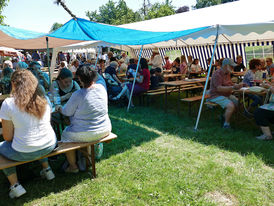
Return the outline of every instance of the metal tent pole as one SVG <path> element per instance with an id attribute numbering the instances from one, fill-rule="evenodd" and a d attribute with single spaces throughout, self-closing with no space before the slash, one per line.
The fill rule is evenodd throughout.
<path id="1" fill-rule="evenodd" d="M 95 64 L 95 70 L 97 68 L 97 64 L 99 59 L 99 54 L 101 54 L 101 48 L 99 46 L 99 51 L 97 52 L 97 56 Z"/>
<path id="2" fill-rule="evenodd" d="M 138 71 L 140 63 L 140 59 L 141 59 L 143 49 L 143 45 L 142 45 L 139 55 L 137 66 L 137 68 L 135 74 L 133 83 L 132 87 L 129 101 L 127 109 L 127 112 L 129 112 L 131 102 L 134 89 L 135 84 Z"/>
<path id="3" fill-rule="evenodd" d="M 47 51 L 47 59 L 48 69 L 50 81 L 49 82 L 49 88 L 51 85 L 51 79 L 52 81 L 51 76 L 50 63 L 49 54 L 49 50 L 48 37 L 46 37 Z"/>
<path id="4" fill-rule="evenodd" d="M 210 74 L 212 67 L 212 65 L 215 54 L 216 47 L 218 42 L 219 30 L 219 25 L 217 25 L 217 30 L 215 42 L 213 52 L 212 54 L 209 68 L 206 81 L 203 93 L 202 99 L 200 105 L 198 116 L 196 122 L 196 124 L 194 130 L 197 131 L 200 118 L 203 106 L 205 96 L 207 88 L 207 87 L 209 80 Z"/>

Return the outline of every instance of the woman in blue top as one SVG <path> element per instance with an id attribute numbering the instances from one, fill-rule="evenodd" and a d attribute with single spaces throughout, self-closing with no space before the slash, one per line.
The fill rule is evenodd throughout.
<path id="1" fill-rule="evenodd" d="M 85 65 L 77 70 L 76 74 L 79 78 L 81 84 L 83 88 L 73 93 L 66 105 L 59 109 L 64 116 L 69 116 L 71 124 L 63 131 L 62 136 L 62 141 L 69 142 L 89 142 L 93 141 L 98 140 L 107 136 L 111 131 L 111 123 L 108 114 L 108 100 L 107 93 L 105 87 L 101 84 L 96 84 L 97 76 L 97 71 L 92 70 L 91 66 Z M 76 156 L 75 151 L 66 152 L 66 156 L 69 163 L 69 167 L 65 170 L 68 172 L 76 173 L 79 171 L 78 167 L 76 163 Z"/>

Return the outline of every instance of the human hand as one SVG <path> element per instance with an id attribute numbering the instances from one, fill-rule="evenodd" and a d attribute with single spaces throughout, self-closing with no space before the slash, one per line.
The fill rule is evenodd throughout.
<path id="1" fill-rule="evenodd" d="M 264 82 L 260 85 L 263 87 L 267 89 L 270 88 L 270 84 L 268 82 Z"/>
<path id="2" fill-rule="evenodd" d="M 239 84 L 234 84 L 233 89 L 238 90 L 242 88 L 243 87 L 243 83 Z"/>
<path id="3" fill-rule="evenodd" d="M 61 110 L 62 106 L 60 105 L 56 105 L 55 107 L 55 111 L 61 112 Z"/>

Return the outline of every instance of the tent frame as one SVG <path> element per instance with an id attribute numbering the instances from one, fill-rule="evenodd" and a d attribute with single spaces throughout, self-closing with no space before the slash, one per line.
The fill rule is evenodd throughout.
<path id="1" fill-rule="evenodd" d="M 198 130 L 198 126 L 201 114 L 203 107 L 205 97 L 206 93 L 209 80 L 212 67 L 213 61 L 215 54 L 216 49 L 218 41 L 219 33 L 219 25 L 216 25 L 217 29 L 215 42 L 213 52 L 211 58 L 210 65 L 208 71 L 207 77 L 204 88 L 203 93 L 202 99 L 200 105 L 198 114 L 194 130 L 196 131 Z"/>
<path id="2" fill-rule="evenodd" d="M 143 45 L 142 45 L 139 55 L 137 66 L 136 73 L 135 71 L 134 79 L 131 91 L 129 100 L 127 110 L 127 112 L 129 112 L 131 104 L 133 93 L 136 81 L 136 79 L 138 71 L 140 65 L 140 61 L 142 54 L 143 49 Z"/>

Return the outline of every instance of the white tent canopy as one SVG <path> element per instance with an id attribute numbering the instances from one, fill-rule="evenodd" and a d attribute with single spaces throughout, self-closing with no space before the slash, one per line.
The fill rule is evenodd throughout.
<path id="1" fill-rule="evenodd" d="M 274 40 L 274 11 L 273 13 L 274 4 L 274 0 L 242 0 L 234 2 L 219 5 L 196 10 L 155 19 L 122 25 L 120 27 L 148 31 L 176 31 L 212 25 L 215 26 L 215 28 L 211 28 L 177 40 L 178 41 L 172 41 L 162 42 L 150 45 L 147 45 L 143 48 L 162 47 L 174 47 L 194 45 L 200 45 L 213 44 L 214 42 L 216 33 L 216 26 L 219 25 L 219 43 L 247 42 L 265 40 Z M 140 47 L 134 47 L 135 49 Z"/>

